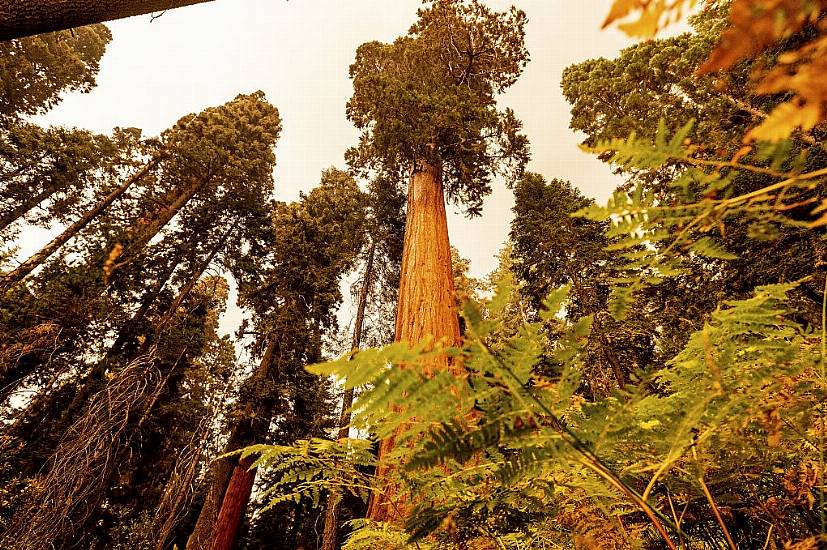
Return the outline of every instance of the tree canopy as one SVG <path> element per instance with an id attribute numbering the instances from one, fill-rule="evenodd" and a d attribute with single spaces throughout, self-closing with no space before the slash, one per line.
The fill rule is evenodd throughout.
<path id="1" fill-rule="evenodd" d="M 465 206 L 470 215 L 479 215 L 483 198 L 489 193 L 491 176 L 502 173 L 516 178 L 528 158 L 528 141 L 521 133 L 521 124 L 511 110 L 498 111 L 495 97 L 515 82 L 529 58 L 524 42 L 525 13 L 515 8 L 503 13 L 495 12 L 478 1 L 436 0 L 418 11 L 418 19 L 406 35 L 389 44 L 370 42 L 360 46 L 350 70 L 355 92 L 347 104 L 347 117 L 362 131 L 359 146 L 348 151 L 348 160 L 353 167 L 407 173 L 420 161 L 441 166 L 446 192 L 450 198 Z"/>
<path id="2" fill-rule="evenodd" d="M 578 181 L 527 171 L 528 141 L 515 114 L 497 103 L 526 67 L 527 14 L 513 6 L 498 12 L 483 0 L 425 0 L 408 32 L 391 43 L 367 42 L 358 48 L 350 73 L 354 90 L 344 114 L 361 133 L 346 155 L 349 171 L 329 167 L 292 202 L 280 200 L 294 182 L 274 180 L 282 113 L 258 90 L 184 116 L 157 136 L 117 126 L 105 136 L 81 128 L 40 126 L 37 121 L 67 93 L 92 90 L 111 34 L 99 25 L 3 42 L 0 54 L 0 548 L 55 549 L 319 550 L 570 549 L 818 549 L 827 545 L 827 158 L 826 0 L 735 0 L 704 3 L 688 17 L 690 33 L 656 37 L 697 2 L 614 0 L 604 23 L 643 40 L 614 57 L 581 61 L 564 70 L 561 84 L 583 152 L 596 156 L 623 181 L 604 203 L 584 195 Z M 491 274 L 482 277 L 449 241 L 446 196 L 475 216 L 493 185 L 504 182 L 514 197 L 509 234 Z M 31 27 L 118 16 L 191 2 L 45 2 L 4 11 L 0 0 L 0 18 L 22 16 Z M 27 239 L 48 232 L 34 254 Z M 53 19 L 36 15 L 51 5 Z"/>

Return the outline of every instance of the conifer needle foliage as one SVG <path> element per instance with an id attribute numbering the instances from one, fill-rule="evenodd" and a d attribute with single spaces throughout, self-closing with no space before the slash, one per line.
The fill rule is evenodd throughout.
<path id="1" fill-rule="evenodd" d="M 446 348 L 426 341 L 412 348 L 400 344 L 361 351 L 309 369 L 359 391 L 350 426 L 379 440 L 397 433 L 397 445 L 388 460 L 405 466 L 394 470 L 399 501 L 412 508 L 405 525 L 355 521 L 347 548 L 548 548 L 727 548 L 777 547 L 816 548 L 825 543 L 825 401 L 825 297 L 818 292 L 821 330 L 804 295 L 823 284 L 823 274 L 811 267 L 800 278 L 776 277 L 735 294 L 708 288 L 755 243 L 766 243 L 792 235 L 823 241 L 825 163 L 819 137 L 824 129 L 817 84 L 804 84 L 803 76 L 821 61 L 814 59 L 824 32 L 821 3 L 739 1 L 717 3 L 694 21 L 719 39 L 696 74 L 729 69 L 742 59 L 751 59 L 782 38 L 798 50 L 781 55 L 750 97 L 792 91 L 791 100 L 777 99 L 759 125 L 741 124 L 743 140 L 733 145 L 728 132 L 713 132 L 707 119 L 699 138 L 693 119 L 677 125 L 662 119 L 649 135 L 633 131 L 625 137 L 594 136 L 611 123 L 593 131 L 582 148 L 634 177 L 603 206 L 580 200 L 573 215 L 606 230 L 602 273 L 584 284 L 610 287 L 605 307 L 620 330 L 632 333 L 668 293 L 651 290 L 701 280 L 694 292 L 708 292 L 713 305 L 692 321 L 692 330 L 677 338 L 668 316 L 650 325 L 653 360 L 618 367 L 630 380 L 601 395 L 586 392 L 595 329 L 605 345 L 605 322 L 596 306 L 582 311 L 584 282 L 564 269 L 577 261 L 561 254 L 548 261 L 573 282 L 553 290 L 525 315 L 525 292 L 550 287 L 536 282 L 543 264 L 518 263 L 520 277 L 531 276 L 531 287 L 513 277 L 510 266 L 500 270 L 492 296 L 473 299 L 463 307 L 464 332 L 461 346 Z M 380 490 L 365 473 L 377 465 L 360 439 L 306 442 L 294 447 L 259 447 L 260 465 L 275 468 L 280 480 L 274 499 L 319 499 L 318 493 L 354 484 L 353 494 Z M 694 2 L 630 2 L 616 1 L 606 24 L 628 17 L 622 28 L 629 34 L 651 36 Z M 416 366 L 437 352 L 450 354 L 463 373 L 426 375 Z M 565 185 L 533 175 L 516 189 L 521 193 Z M 704 24 L 703 17 L 717 18 L 718 9 L 730 8 L 728 25 Z M 732 37 L 756 34 L 763 38 L 746 49 Z M 518 220 L 514 233 L 521 239 L 532 229 Z M 584 125 L 590 115 L 582 103 L 576 112 Z M 538 251 L 518 248 L 516 254 L 539 256 Z M 607 115 L 598 111 L 593 120 L 603 124 Z M 568 91 L 575 96 L 583 91 L 572 84 Z M 726 101 L 748 108 L 736 97 Z M 586 231 L 584 224 L 566 230 Z"/>

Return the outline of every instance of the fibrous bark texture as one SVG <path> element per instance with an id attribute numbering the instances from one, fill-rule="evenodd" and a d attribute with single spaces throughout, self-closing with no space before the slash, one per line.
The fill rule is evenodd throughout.
<path id="1" fill-rule="evenodd" d="M 441 171 L 439 167 L 419 161 L 410 178 L 395 335 L 395 341 L 415 344 L 427 337 L 433 337 L 435 341 L 443 340 L 445 345 L 452 346 L 460 342 L 460 332 L 455 303 L 452 265 Z M 383 493 L 374 493 L 370 499 L 367 517 L 377 521 L 391 521 L 405 517 L 406 507 L 396 496 L 395 488 L 388 486 Z M 424 366 L 426 375 L 450 366 L 447 357 L 443 356 Z M 395 436 L 382 441 L 379 451 L 380 462 L 395 446 Z M 391 470 L 388 465 L 378 467 L 376 474 L 380 481 Z"/>
<path id="2" fill-rule="evenodd" d="M 62 30 L 134 16 L 157 12 L 210 1 L 212 0 L 0 0 L 0 40 L 8 40 L 43 33 Z"/>

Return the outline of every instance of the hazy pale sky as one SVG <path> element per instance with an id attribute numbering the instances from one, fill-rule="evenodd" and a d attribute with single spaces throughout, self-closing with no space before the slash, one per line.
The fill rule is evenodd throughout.
<path id="1" fill-rule="evenodd" d="M 279 199 L 291 200 L 318 183 L 321 170 L 332 165 L 344 168 L 343 152 L 357 141 L 357 132 L 345 118 L 345 105 L 352 91 L 347 72 L 359 44 L 372 40 L 390 41 L 407 31 L 421 2 L 417 0 L 221 0 L 169 11 L 153 21 L 146 15 L 108 23 L 114 36 L 103 58 L 96 88 L 89 94 L 71 94 L 39 122 L 76 126 L 107 133 L 115 126 L 142 128 L 146 135 L 156 135 L 183 115 L 225 102 L 239 93 L 262 89 L 280 112 L 284 130 L 277 145 L 276 192 Z M 612 56 L 631 42 L 615 29 L 601 31 L 600 25 L 612 0 L 521 0 L 515 3 L 529 15 L 526 42 L 532 58 L 520 80 L 500 100 L 501 105 L 512 107 L 524 123 L 534 157 L 529 168 L 546 176 L 568 179 L 588 195 L 603 201 L 618 182 L 605 165 L 577 149 L 578 137 L 568 128 L 569 108 L 558 87 L 564 67 L 593 57 Z M 482 217 L 467 221 L 456 207 L 449 207 L 449 228 L 452 242 L 471 262 L 472 273 L 480 277 L 496 267 L 495 257 L 507 236 L 513 202 L 512 194 L 500 181 L 486 201 Z M 486 3 L 503 10 L 515 2 L 492 0 Z M 40 243 L 31 242 L 23 246 L 35 250 Z"/>

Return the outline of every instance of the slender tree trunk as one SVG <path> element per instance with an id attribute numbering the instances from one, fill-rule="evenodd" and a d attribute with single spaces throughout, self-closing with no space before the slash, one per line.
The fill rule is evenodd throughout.
<path id="1" fill-rule="evenodd" d="M 95 364 L 89 372 L 61 418 L 61 422 L 66 423 L 73 421 L 76 414 L 104 382 L 107 371 L 111 366 L 109 362 L 117 354 L 111 349 L 106 355 L 104 359 Z M 153 331 L 156 339 L 161 335 L 182 302 L 191 292 L 197 282 L 209 266 L 215 256 L 225 244 L 229 231 L 227 231 L 218 241 L 203 260 L 196 267 L 185 284 L 179 291 L 172 304 L 162 318 L 155 324 Z M 151 338 L 146 338 L 139 352 L 126 358 L 132 360 L 142 353 L 146 353 L 150 346 Z"/>
<path id="2" fill-rule="evenodd" d="M 186 545 L 186 550 L 209 550 L 212 540 L 213 528 L 215 527 L 222 501 L 234 469 L 234 465 L 230 460 L 222 459 L 214 462 L 211 468 L 211 476 L 209 488 L 195 525 Z"/>
<path id="3" fill-rule="evenodd" d="M 111 358 L 122 353 L 131 340 L 137 336 L 137 331 L 141 323 L 149 312 L 151 307 L 155 302 L 181 262 L 183 257 L 182 251 L 179 251 L 160 274 L 154 287 L 144 293 L 140 301 L 138 308 L 132 316 L 120 330 L 114 342 L 107 352 L 106 357 Z"/>
<path id="4" fill-rule="evenodd" d="M 200 278 L 207 270 L 217 254 L 224 248 L 230 235 L 235 228 L 231 225 L 219 238 L 207 255 L 196 267 L 193 273 L 187 282 L 182 288 L 162 319 L 157 323 L 154 329 L 156 336 L 160 336 L 175 316 L 184 299 L 188 296 L 195 286 Z"/>
<path id="5" fill-rule="evenodd" d="M 23 216 L 57 191 L 58 187 L 48 187 L 39 193 L 31 196 L 9 212 L 0 216 L 0 231 L 4 230 L 18 219 Z"/>
<path id="6" fill-rule="evenodd" d="M 141 251 L 178 212 L 183 206 L 187 204 L 211 178 L 207 177 L 203 179 L 192 178 L 189 184 L 183 188 L 178 188 L 171 202 L 159 210 L 148 220 L 142 220 L 131 232 L 124 247 L 123 254 L 118 258 L 122 258 L 120 262 L 113 265 L 105 277 L 104 284 L 108 285 L 112 280 L 112 274 L 119 268 L 135 258 L 136 254 Z"/>
<path id="7" fill-rule="evenodd" d="M 128 178 L 117 188 L 102 199 L 79 219 L 73 223 L 38 252 L 34 254 L 15 269 L 4 277 L 0 289 L 8 288 L 20 281 L 40 265 L 50 256 L 92 221 L 117 199 L 121 196 L 135 183 L 142 179 L 156 166 L 160 159 L 156 158 L 149 162 L 137 172 Z"/>
<path id="8" fill-rule="evenodd" d="M 461 339 L 455 303 L 453 276 L 441 168 L 419 160 L 412 173 L 408 191 L 407 215 L 403 249 L 395 337 L 396 341 L 416 344 L 426 337 L 444 340 L 446 345 L 457 345 Z M 391 521 L 405 517 L 406 503 L 398 501 L 396 488 L 388 485 L 382 493 L 376 492 L 370 497 L 367 518 L 377 521 Z M 451 366 L 447 357 L 439 357 L 432 364 L 424 367 L 426 375 Z M 381 442 L 379 452 L 380 461 L 394 448 L 396 435 Z M 377 467 L 376 477 L 380 480 L 389 473 L 390 465 Z"/>
<path id="9" fill-rule="evenodd" d="M 188 542 L 187 550 L 232 550 L 245 514 L 256 476 L 256 470 L 249 470 L 254 460 L 251 456 L 235 463 L 214 522 L 210 530 L 210 543 L 199 546 L 191 546 L 192 536 Z M 273 413 L 260 401 L 253 401 L 246 404 L 243 418 L 235 427 L 228 443 L 225 453 L 247 446 L 266 435 Z M 259 367 L 253 375 L 252 379 L 257 382 L 262 382 L 272 376 L 276 355 L 276 335 L 271 334 L 269 343 Z"/>
<path id="10" fill-rule="evenodd" d="M 235 458 L 215 460 L 212 469 L 212 477 L 208 491 L 192 533 L 187 541 L 186 550 L 212 550 L 219 535 L 219 518 L 225 523 L 221 528 L 226 529 L 231 519 L 237 517 L 228 510 L 221 519 L 220 517 L 225 504 L 232 508 L 245 507 L 249 498 L 249 494 L 245 497 L 243 491 L 239 491 L 238 485 L 246 483 L 247 477 L 240 473 L 236 475 L 236 469 L 240 466 Z M 245 407 L 244 414 L 234 427 L 222 454 L 234 451 L 253 443 L 258 434 L 263 428 L 264 422 L 253 424 L 252 419 L 267 416 L 269 425 L 269 416 L 258 411 L 255 403 L 248 403 Z M 258 381 L 264 380 L 269 376 L 276 349 L 276 339 L 272 336 L 253 378 Z M 236 476 L 236 485 L 234 494 L 230 496 L 229 487 L 234 475 Z M 256 472 L 251 472 L 250 487 Z M 234 502 L 226 502 L 229 497 L 237 500 Z M 243 515 L 237 518 L 240 525 Z M 243 504 L 237 501 L 243 498 Z M 233 535 L 237 534 L 237 527 Z M 223 539 L 222 544 L 227 542 Z"/>
<path id="11" fill-rule="evenodd" d="M 188 203 L 205 184 L 209 181 L 209 177 L 202 179 L 192 178 L 187 186 L 182 188 L 178 188 L 176 193 L 171 202 L 155 213 L 149 220 L 140 222 L 138 227 L 134 233 L 134 238 L 130 240 L 129 246 L 135 250 L 139 250 L 148 243 L 168 223 L 169 223 L 182 207 Z"/>
<path id="12" fill-rule="evenodd" d="M 376 245 L 372 242 L 369 250 L 361 287 L 354 326 L 351 349 L 356 350 L 360 349 L 366 307 L 373 276 L 374 257 Z M 337 524 L 336 518 L 340 495 L 331 493 L 327 500 L 323 533 L 322 550 L 336 550 Z M 351 416 L 350 410 L 354 397 L 354 388 L 347 388 L 344 393 L 337 437 L 340 440 L 347 438 L 349 434 L 349 427 Z"/>
<path id="13" fill-rule="evenodd" d="M 204 546 L 205 550 L 232 550 L 247 508 L 257 472 L 249 469 L 253 461 L 252 456 L 235 462 L 212 528 L 210 545 Z M 239 423 L 231 436 L 232 448 L 225 451 L 233 451 L 251 444 L 266 434 L 271 418 L 271 411 L 264 410 L 260 403 L 249 403 L 245 411 L 245 418 Z M 262 381 L 270 376 L 276 350 L 275 337 L 271 336 L 272 341 L 269 345 L 259 367 L 254 375 L 257 381 Z"/>
<path id="14" fill-rule="evenodd" d="M 98 23 L 186 6 L 206 2 L 211 0 L 0 0 L 0 40 L 6 40 Z"/>

